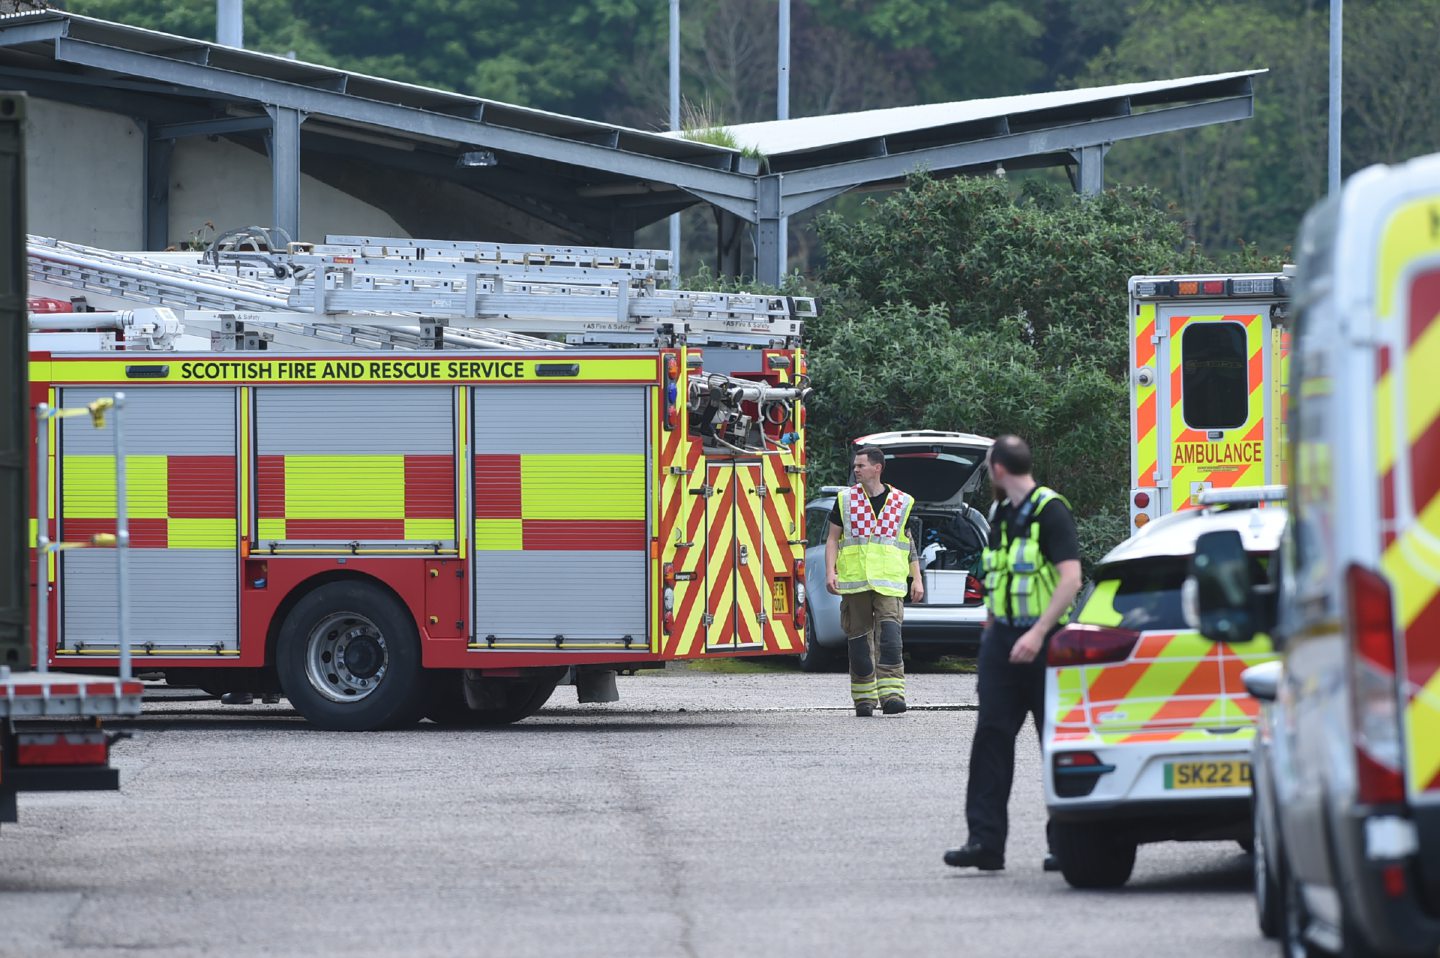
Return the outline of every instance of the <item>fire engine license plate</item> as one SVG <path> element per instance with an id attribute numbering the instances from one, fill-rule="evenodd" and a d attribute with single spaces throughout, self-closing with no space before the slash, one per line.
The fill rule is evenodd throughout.
<path id="1" fill-rule="evenodd" d="M 1236 760 L 1219 761 L 1169 762 L 1165 767 L 1165 789 L 1205 789 L 1249 786 L 1251 781 L 1251 767 L 1248 762 Z"/>
<path id="2" fill-rule="evenodd" d="M 774 581 L 772 585 L 772 615 L 787 615 L 790 610 L 790 605 L 788 583 L 781 581 Z"/>

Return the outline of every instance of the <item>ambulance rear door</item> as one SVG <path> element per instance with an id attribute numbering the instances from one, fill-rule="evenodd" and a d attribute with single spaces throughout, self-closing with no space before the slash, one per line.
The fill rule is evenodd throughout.
<path id="1" fill-rule="evenodd" d="M 1271 482 L 1274 444 L 1272 405 L 1271 329 L 1269 304 L 1240 301 L 1193 300 L 1158 304 L 1155 326 L 1157 464 L 1155 474 L 1160 514 L 1196 506 L 1199 493 L 1205 489 L 1264 485 Z"/>

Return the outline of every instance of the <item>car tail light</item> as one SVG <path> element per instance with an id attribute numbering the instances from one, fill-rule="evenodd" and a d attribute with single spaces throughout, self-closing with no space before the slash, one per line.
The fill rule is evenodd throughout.
<path id="1" fill-rule="evenodd" d="M 1387 582 L 1375 572 L 1352 563 L 1345 574 L 1350 636 L 1353 645 L 1352 668 L 1352 718 L 1354 727 L 1358 798 L 1362 804 L 1395 804 L 1404 802 L 1405 792 L 1402 768 L 1400 717 L 1396 676 L 1396 653 L 1391 591 Z"/>
<path id="2" fill-rule="evenodd" d="M 806 605 L 807 591 L 805 583 L 805 562 L 803 558 L 795 560 L 793 565 L 795 588 L 795 599 L 793 611 L 793 620 L 797 629 L 803 630 L 806 622 Z"/>
<path id="3" fill-rule="evenodd" d="M 1139 633 L 1134 631 L 1091 625 L 1076 624 L 1068 626 L 1057 633 L 1050 641 L 1046 662 L 1051 666 L 1070 666 L 1103 664 L 1123 661 L 1129 657 L 1139 639 Z"/>
<path id="4" fill-rule="evenodd" d="M 1056 754 L 1054 760 L 1055 769 L 1081 769 L 1097 767 L 1101 765 L 1099 757 L 1094 752 L 1067 752 Z"/>

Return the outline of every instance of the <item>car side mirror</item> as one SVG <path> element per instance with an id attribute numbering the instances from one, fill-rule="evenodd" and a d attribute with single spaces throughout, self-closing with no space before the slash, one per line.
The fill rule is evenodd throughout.
<path id="1" fill-rule="evenodd" d="M 1241 677 L 1247 691 L 1253 698 L 1265 702 L 1272 702 L 1276 699 L 1283 666 L 1279 661 L 1272 661 L 1250 667 L 1243 672 Z"/>
<path id="2" fill-rule="evenodd" d="M 1186 587 L 1191 623 L 1202 635 L 1214 641 L 1237 643 L 1249 641 L 1258 631 L 1254 585 L 1251 580 L 1250 561 L 1239 533 L 1231 529 L 1201 534 L 1197 540 Z"/>

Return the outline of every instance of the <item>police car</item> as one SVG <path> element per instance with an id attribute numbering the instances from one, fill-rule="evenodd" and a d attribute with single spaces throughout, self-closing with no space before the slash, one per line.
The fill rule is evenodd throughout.
<path id="1" fill-rule="evenodd" d="M 1105 556 L 1073 622 L 1052 637 L 1047 654 L 1044 784 L 1054 847 L 1067 882 L 1078 888 L 1120 887 L 1130 878 L 1138 844 L 1172 840 L 1233 840 L 1251 848 L 1251 751 L 1257 707 L 1240 678 L 1245 668 L 1274 659 L 1270 639 L 1262 635 L 1240 644 L 1214 643 L 1186 624 L 1182 598 L 1197 537 L 1206 532 L 1229 529 L 1240 533 L 1258 582 L 1278 570 L 1274 560 L 1284 528 L 1283 486 L 1210 491 L 1200 497 L 1206 508 L 1177 512 L 1154 521 Z"/>

